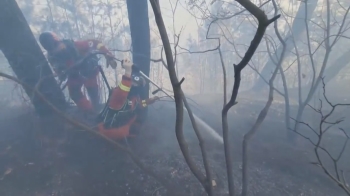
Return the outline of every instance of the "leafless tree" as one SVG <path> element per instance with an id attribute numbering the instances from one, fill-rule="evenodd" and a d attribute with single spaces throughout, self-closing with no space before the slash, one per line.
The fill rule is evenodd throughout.
<path id="1" fill-rule="evenodd" d="M 274 81 L 279 70 L 281 73 L 281 67 L 284 57 L 286 49 L 286 45 L 284 40 L 282 38 L 278 30 L 278 27 L 277 20 L 275 20 L 274 23 L 275 32 L 283 47 L 280 57 L 272 76 L 269 81 L 269 93 L 268 100 L 265 106 L 261 112 L 260 113 L 256 121 L 253 126 L 249 131 L 249 132 L 244 135 L 243 144 L 243 149 L 242 178 L 242 195 L 245 196 L 248 194 L 248 169 L 247 171 L 248 165 L 248 145 L 250 140 L 254 135 L 257 131 L 261 124 L 264 120 L 272 103 L 273 99 L 274 85 Z M 278 10 L 275 0 L 272 0 L 274 6 L 275 12 L 275 17 L 277 16 Z"/>
<path id="2" fill-rule="evenodd" d="M 348 14 L 350 10 L 350 7 L 347 9 L 340 26 L 338 32 L 335 36 L 335 37 L 332 42 L 331 40 L 332 36 L 330 31 L 331 31 L 332 26 L 331 25 L 331 19 L 330 0 L 326 0 L 326 10 L 327 17 L 325 25 L 325 38 L 324 42 L 320 43 L 320 46 L 324 44 L 325 49 L 325 53 L 320 70 L 318 77 L 315 68 L 314 55 L 315 53 L 319 47 L 314 51 L 311 50 L 310 35 L 309 27 L 307 22 L 306 21 L 307 43 L 309 54 L 312 70 L 312 80 L 310 89 L 304 102 L 299 103 L 298 113 L 296 117 L 297 123 L 301 120 L 304 109 L 306 106 L 310 101 L 318 87 L 319 84 L 324 75 L 324 72 L 328 63 L 329 57 L 333 47 L 338 42 L 341 37 L 346 19 Z M 294 129 L 297 130 L 299 125 L 300 124 L 296 123 Z M 306 17 L 307 16 L 308 12 L 305 12 Z M 306 5 L 307 7 L 307 2 Z"/>
<path id="3" fill-rule="evenodd" d="M 163 18 L 161 12 L 159 2 L 158 0 L 150 0 L 155 17 L 156 24 L 157 24 L 162 41 L 166 58 L 167 65 L 168 71 L 174 94 L 176 109 L 176 120 L 175 129 L 176 135 L 180 148 L 189 167 L 192 172 L 202 185 L 206 191 L 208 195 L 212 195 L 212 186 L 210 170 L 205 149 L 205 144 L 203 139 L 198 129 L 196 124 L 192 113 L 189 107 L 183 92 L 181 88 L 181 85 L 184 80 L 184 77 L 180 82 L 178 79 L 176 74 L 176 70 L 175 63 L 169 39 L 166 28 L 164 24 Z M 191 156 L 183 132 L 183 131 L 184 104 L 187 109 L 199 142 L 201 149 L 205 171 L 205 175 L 200 171 L 194 160 Z"/>
<path id="4" fill-rule="evenodd" d="M 328 98 L 326 94 L 326 85 L 322 77 L 323 91 L 323 96 L 327 104 L 331 107 L 330 111 L 326 112 L 323 111 L 323 103 L 321 99 L 319 108 L 316 108 L 308 104 L 309 107 L 320 116 L 320 120 L 319 124 L 317 128 L 313 127 L 307 123 L 302 121 L 298 121 L 293 118 L 296 123 L 306 126 L 316 136 L 316 140 L 312 139 L 312 137 L 307 136 L 307 134 L 294 129 L 295 130 L 291 130 L 296 133 L 300 136 L 307 140 L 312 144 L 314 148 L 314 152 L 316 156 L 316 162 L 311 163 L 320 167 L 328 177 L 334 181 L 341 188 L 345 191 L 347 195 L 350 195 L 350 188 L 348 183 L 345 177 L 344 171 L 338 167 L 339 161 L 342 157 L 347 147 L 348 142 L 350 138 L 347 132 L 342 128 L 338 128 L 343 134 L 345 138 L 345 141 L 338 155 L 336 156 L 331 154 L 330 150 L 323 146 L 322 143 L 324 140 L 326 133 L 330 132 L 333 127 L 338 125 L 345 119 L 341 118 L 334 121 L 329 120 L 332 116 L 337 108 L 346 106 L 350 106 L 350 104 L 340 104 L 342 103 L 333 104 Z M 334 172 L 332 172 L 330 167 L 324 161 L 321 156 L 321 152 L 330 158 L 332 162 L 333 166 Z"/>
<path id="5" fill-rule="evenodd" d="M 240 79 L 240 73 L 242 69 L 246 66 L 252 57 L 262 38 L 264 34 L 266 27 L 271 23 L 277 20 L 280 15 L 276 15 L 272 20 L 268 20 L 265 14 L 258 7 L 253 4 L 249 2 L 248 4 L 242 0 L 241 5 L 254 15 L 259 21 L 259 25 L 257 33 L 248 49 L 248 50 L 243 59 L 239 64 L 234 66 L 235 70 L 235 82 L 233 91 L 230 102 L 226 105 L 226 96 L 224 96 L 224 103 L 225 103 L 223 111 L 223 127 L 225 147 L 225 154 L 227 169 L 229 185 L 229 191 L 230 195 L 234 195 L 233 181 L 232 166 L 232 161 L 231 157 L 230 148 L 228 144 L 228 136 L 227 113 L 230 108 L 236 103 L 236 97 L 237 97 Z M 273 97 L 273 89 L 274 91 L 273 83 L 283 59 L 284 54 L 282 54 L 281 62 L 277 65 L 273 75 L 269 82 L 270 88 L 269 99 L 265 107 L 260 114 L 255 124 L 249 132 L 244 138 L 244 153 L 243 157 L 244 161 L 243 178 L 243 195 L 247 195 L 247 166 L 247 147 L 249 139 L 252 137 L 266 116 L 269 108 L 272 103 Z M 220 49 L 220 38 L 214 38 L 208 37 L 208 33 L 211 25 L 220 19 L 216 18 L 209 24 L 206 39 L 217 39 L 219 42 L 218 47 L 210 50 L 204 51 L 198 51 L 195 53 L 202 53 L 206 52 L 213 51 Z M 226 78 L 225 69 L 223 69 L 224 73 L 224 77 Z M 194 54 L 193 51 L 187 51 Z M 222 59 L 222 55 L 220 55 L 221 61 Z M 278 24 L 275 24 L 276 29 Z M 221 53 L 221 50 L 218 52 Z M 282 43 L 284 43 L 282 39 Z M 277 7 L 276 12 L 277 14 Z"/>
<path id="6" fill-rule="evenodd" d="M 281 16 L 278 15 L 269 20 L 266 15 L 261 9 L 251 2 L 247 0 L 238 0 L 237 2 L 240 4 L 252 14 L 257 19 L 259 23 L 258 28 L 254 37 L 249 47 L 242 60 L 236 65 L 234 65 L 235 79 L 233 88 L 230 100 L 224 107 L 222 111 L 222 119 L 223 133 L 225 154 L 226 164 L 228 177 L 229 191 L 230 196 L 234 196 L 234 186 L 232 157 L 231 148 L 229 140 L 228 125 L 227 114 L 230 108 L 235 104 L 239 89 L 240 85 L 241 76 L 241 72 L 246 66 L 254 54 L 262 39 L 266 30 L 267 26 L 276 20 Z"/>

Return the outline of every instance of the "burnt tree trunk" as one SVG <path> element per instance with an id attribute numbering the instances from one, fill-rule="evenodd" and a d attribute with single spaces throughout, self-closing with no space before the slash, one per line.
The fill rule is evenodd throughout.
<path id="1" fill-rule="evenodd" d="M 127 6 L 129 22 L 130 29 L 132 42 L 132 47 L 133 61 L 140 69 L 144 73 L 149 77 L 150 71 L 150 57 L 151 53 L 150 40 L 150 32 L 148 12 L 148 0 L 127 0 Z M 145 99 L 149 97 L 149 86 L 148 84 L 142 93 L 142 98 Z M 147 110 L 143 110 L 145 111 L 141 114 L 141 119 L 145 119 L 147 115 Z"/>
<path id="2" fill-rule="evenodd" d="M 65 98 L 59 86 L 53 77 L 45 77 L 53 74 L 53 73 L 49 66 L 47 61 L 40 48 L 24 16 L 15 0 L 0 0 L 0 49 L 4 54 L 12 68 L 18 79 L 24 82 L 34 88 L 42 78 L 47 78 L 42 81 L 38 89 L 46 98 L 49 101 L 59 108 L 63 108 L 66 104 Z M 51 109 L 38 97 L 34 95 L 30 88 L 23 88 L 31 100 L 38 114 L 42 116 L 46 116 L 51 113 Z"/>

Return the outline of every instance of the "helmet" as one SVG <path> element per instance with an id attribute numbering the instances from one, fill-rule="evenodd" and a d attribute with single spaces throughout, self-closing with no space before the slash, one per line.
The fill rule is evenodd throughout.
<path id="1" fill-rule="evenodd" d="M 137 65 L 133 65 L 132 68 L 132 75 L 131 73 L 132 85 L 135 86 L 144 87 L 146 84 L 146 80 L 140 73 L 140 69 Z"/>
<path id="2" fill-rule="evenodd" d="M 131 76 L 133 86 L 145 86 L 146 83 L 144 78 L 139 74 L 133 73 Z"/>
<path id="3" fill-rule="evenodd" d="M 51 51 L 56 48 L 56 47 L 61 40 L 55 33 L 51 32 L 42 32 L 39 37 L 39 41 L 43 48 L 48 51 Z"/>
<path id="4" fill-rule="evenodd" d="M 128 99 L 129 98 L 137 96 L 141 96 L 144 90 L 144 87 L 146 83 L 144 78 L 139 74 L 133 72 L 131 76 L 132 84 L 130 91 L 128 95 Z"/>

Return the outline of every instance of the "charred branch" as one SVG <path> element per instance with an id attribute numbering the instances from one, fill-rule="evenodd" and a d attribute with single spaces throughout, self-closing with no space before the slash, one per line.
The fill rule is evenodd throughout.
<path id="1" fill-rule="evenodd" d="M 274 83 L 274 81 L 278 72 L 278 71 L 283 73 L 282 67 L 281 67 L 284 59 L 286 48 L 286 44 L 284 40 L 282 38 L 277 28 L 278 24 L 276 19 L 274 23 L 275 32 L 283 47 L 280 57 L 272 76 L 269 81 L 269 93 L 268 100 L 265 106 L 261 112 L 260 112 L 258 117 L 252 128 L 250 129 L 248 133 L 244 135 L 243 142 L 243 153 L 242 174 L 242 196 L 246 196 L 248 193 L 248 147 L 250 139 L 253 137 L 264 120 L 266 116 L 273 101 Z M 278 9 L 275 0 L 272 0 L 274 6 L 275 12 L 275 18 L 277 15 Z M 287 93 L 286 96 L 288 95 Z"/>
<path id="2" fill-rule="evenodd" d="M 155 17 L 155 20 L 159 30 L 160 35 L 162 40 L 167 62 L 168 71 L 170 79 L 173 89 L 176 108 L 176 119 L 175 130 L 177 139 L 181 150 L 184 156 L 185 160 L 189 167 L 192 172 L 205 189 L 208 195 L 212 195 L 212 187 L 211 182 L 210 175 L 205 176 L 199 169 L 190 154 L 188 146 L 183 133 L 183 124 L 184 110 L 183 112 L 184 98 L 183 93 L 176 74 L 177 73 L 170 43 L 164 23 L 161 12 L 158 0 L 150 0 Z M 199 137 L 202 154 L 204 154 L 203 158 L 205 158 L 204 145 L 203 139 L 201 142 L 201 137 Z M 207 162 L 204 165 L 208 164 L 207 160 L 203 159 L 203 162 Z M 209 167 L 205 167 L 205 169 L 209 169 Z M 207 175 L 210 171 L 206 171 Z"/>
<path id="3" fill-rule="evenodd" d="M 234 84 L 230 100 L 224 107 L 222 111 L 222 118 L 223 134 L 225 154 L 226 164 L 228 177 L 229 191 L 229 195 L 232 196 L 234 195 L 234 186 L 233 171 L 232 154 L 230 146 L 228 130 L 228 125 L 227 114 L 230 108 L 235 104 L 238 92 L 240 86 L 241 76 L 241 72 L 247 65 L 254 54 L 260 43 L 265 33 L 267 26 L 276 20 L 281 16 L 278 15 L 269 20 L 264 12 L 250 1 L 246 0 L 236 0 L 240 4 L 252 14 L 253 14 L 259 23 L 256 33 L 248 49 L 240 63 L 234 66 L 235 76 Z"/>

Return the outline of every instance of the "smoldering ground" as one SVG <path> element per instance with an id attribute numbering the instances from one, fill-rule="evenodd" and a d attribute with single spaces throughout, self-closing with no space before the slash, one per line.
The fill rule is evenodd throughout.
<path id="1" fill-rule="evenodd" d="M 68 127 L 52 137 L 50 126 L 42 126 L 40 131 L 37 126 L 39 122 L 34 116 L 28 117 L 28 113 L 20 112 L 21 108 L 14 107 L 1 111 L 9 117 L 0 122 L 1 138 L 1 168 L 4 174 L 0 184 L 1 195 L 63 195 L 67 196 L 88 195 L 167 195 L 166 190 L 157 182 L 142 171 L 121 151 L 112 147 L 102 140 L 86 132 L 73 130 Z M 315 160 L 312 148 L 305 139 L 299 138 L 296 146 L 287 142 L 283 120 L 283 104 L 276 101 L 257 135 L 252 140 L 249 149 L 249 191 L 251 195 L 346 195 L 316 166 L 309 163 Z M 174 103 L 164 101 L 156 104 L 149 109 L 149 119 L 140 136 L 127 142 L 130 147 L 144 163 L 162 177 L 168 180 L 186 195 L 204 195 L 204 190 L 189 170 L 178 145 L 174 131 L 175 119 Z M 239 99 L 239 103 L 230 113 L 230 128 L 232 145 L 234 156 L 235 185 L 240 188 L 242 145 L 242 137 L 253 124 L 258 113 L 264 105 L 265 100 L 254 100 L 243 96 Z M 203 133 L 205 140 L 210 164 L 216 184 L 214 190 L 217 195 L 227 195 L 227 187 L 225 163 L 222 144 L 213 139 L 210 135 Z M 191 96 L 196 103 L 190 101 L 194 112 L 221 134 L 220 111 L 222 97 L 219 95 Z M 184 129 L 191 153 L 199 167 L 203 170 L 198 143 L 190 122 L 186 114 Z M 341 137 L 337 135 L 330 135 L 326 145 L 337 151 L 341 145 Z M 345 170 L 348 166 L 349 155 L 345 154 L 341 165 Z M 312 115 L 312 111 L 306 112 Z"/>

